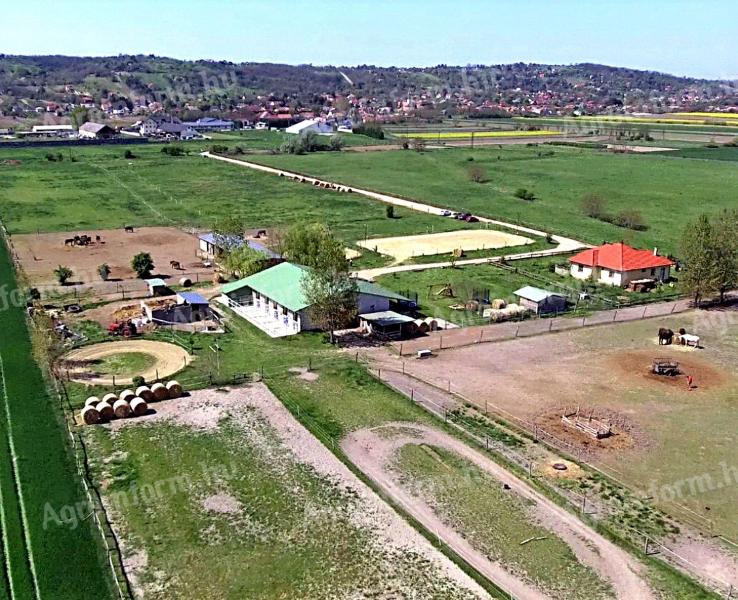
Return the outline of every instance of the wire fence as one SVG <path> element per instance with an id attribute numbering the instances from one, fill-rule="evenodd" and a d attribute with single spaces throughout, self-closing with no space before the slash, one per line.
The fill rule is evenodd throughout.
<path id="1" fill-rule="evenodd" d="M 523 454 L 511 445 L 480 433 L 478 424 L 452 408 L 460 403 L 439 401 L 439 394 L 478 406 L 460 393 L 452 390 L 440 390 L 435 385 L 393 369 L 375 368 L 367 365 L 367 370 L 380 381 L 462 433 L 482 448 L 495 454 L 546 490 L 548 497 L 563 498 L 572 510 L 593 521 L 599 521 L 623 511 L 623 507 L 571 490 L 551 485 L 545 478 L 536 476 L 534 460 Z M 587 466 L 625 489 L 638 490 L 636 485 L 623 481 L 623 474 L 612 467 L 596 461 L 591 454 L 545 431 L 533 423 L 525 421 L 494 405 L 487 404 L 485 412 L 490 411 L 498 417 L 502 417 L 500 422 L 514 431 L 519 431 L 548 447 L 560 455 Z M 708 588 L 726 598 L 737 598 L 735 587 L 731 583 L 706 574 L 703 569 L 650 534 L 627 524 L 617 524 L 618 531 L 609 531 L 622 539 L 624 531 L 627 542 L 641 548 L 645 555 L 657 557 L 672 565 L 680 568 Z M 711 537 L 716 537 L 738 548 L 737 544 L 727 537 L 713 533 L 713 523 L 685 506 L 671 502 L 668 511 L 677 514 L 679 519 Z"/>

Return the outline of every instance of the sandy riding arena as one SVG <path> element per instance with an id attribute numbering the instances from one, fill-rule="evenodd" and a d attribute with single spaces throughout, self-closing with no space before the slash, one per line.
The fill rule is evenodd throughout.
<path id="1" fill-rule="evenodd" d="M 533 243 L 532 239 L 518 235 L 495 230 L 479 229 L 472 229 L 440 233 L 371 239 L 356 242 L 361 246 L 385 255 L 393 256 L 396 261 L 400 262 L 414 256 L 443 254 L 450 253 L 460 248 L 464 251 L 471 251 L 528 245 Z"/>
<path id="2" fill-rule="evenodd" d="M 181 370 L 191 362 L 192 356 L 185 350 L 177 345 L 161 342 L 146 340 L 127 340 L 116 342 L 107 342 L 88 346 L 71 351 L 60 359 L 56 367 L 65 374 L 69 371 L 69 378 L 75 382 L 99 385 L 113 385 L 113 379 L 112 374 L 102 374 L 95 371 L 95 365 L 101 361 L 110 357 L 128 354 L 142 355 L 149 355 L 152 359 L 144 370 L 136 374 L 141 376 L 148 381 L 167 377 Z M 132 376 L 115 376 L 115 383 L 124 385 L 132 382 Z"/>
<path id="3" fill-rule="evenodd" d="M 195 254 L 198 247 L 198 238 L 175 228 L 151 227 L 138 229 L 128 234 L 123 229 L 15 235 L 13 241 L 24 271 L 32 284 L 57 284 L 53 271 L 61 264 L 72 268 L 73 275 L 69 283 L 97 283 L 101 280 L 96 268 L 103 263 L 108 264 L 111 269 L 109 281 L 132 279 L 137 276 L 130 267 L 131 257 L 140 252 L 147 252 L 151 254 L 155 267 L 155 276 L 175 280 L 185 274 L 191 277 L 197 274 L 204 275 L 206 280 L 212 272 Z M 73 245 L 68 241 L 79 235 L 89 235 L 93 240 L 88 246 Z M 180 269 L 172 268 L 171 261 L 180 263 Z"/>

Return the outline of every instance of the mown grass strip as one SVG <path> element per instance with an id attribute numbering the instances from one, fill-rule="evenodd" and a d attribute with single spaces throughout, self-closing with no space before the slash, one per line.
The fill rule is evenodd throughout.
<path id="1" fill-rule="evenodd" d="M 38 577 L 33 556 L 33 552 L 29 535 L 28 521 L 23 490 L 20 483 L 17 470 L 18 458 L 13 438 L 12 423 L 9 406 L 9 401 L 7 391 L 4 361 L 0 351 L 0 384 L 5 412 L 7 445 L 11 461 L 12 479 L 14 486 L 21 523 L 22 543 L 25 550 L 26 564 L 30 573 L 34 598 L 40 598 L 39 593 Z"/>
<path id="2" fill-rule="evenodd" d="M 17 598 L 29 599 L 34 597 L 32 572 L 28 568 L 26 577 L 17 571 L 19 547 L 26 556 L 23 541 L 25 534 L 38 577 L 38 597 L 59 600 L 77 600 L 90 597 L 90 591 L 94 590 L 94 598 L 112 598 L 112 583 L 102 550 L 101 538 L 91 519 L 83 519 L 71 525 L 58 518 L 60 511 L 82 513 L 87 505 L 64 433 L 61 417 L 48 392 L 42 373 L 34 361 L 30 337 L 26 324 L 24 306 L 7 301 L 4 310 L 0 310 L 0 352 L 3 361 L 5 393 L 0 396 L 5 404 L 3 416 L 5 423 L 0 441 L 0 468 L 2 472 L 2 488 L 7 520 L 6 531 L 11 551 L 9 558 Z M 7 292 L 14 292 L 17 286 L 14 272 L 6 247 L 0 243 L 0 278 Z M 8 486 L 15 471 L 17 489 Z M 15 298 L 18 294 L 6 294 L 6 298 Z M 22 490 L 22 506 L 18 502 Z"/>

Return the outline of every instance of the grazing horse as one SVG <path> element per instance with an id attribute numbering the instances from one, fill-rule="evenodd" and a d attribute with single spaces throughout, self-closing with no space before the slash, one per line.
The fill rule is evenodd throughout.
<path id="1" fill-rule="evenodd" d="M 670 345 L 672 342 L 674 336 L 674 332 L 670 329 L 664 328 L 660 328 L 658 333 L 659 345 Z"/>
<path id="2" fill-rule="evenodd" d="M 131 226 L 125 226 L 124 229 L 125 232 L 128 233 L 132 233 L 134 232 L 134 228 Z"/>
<path id="3" fill-rule="evenodd" d="M 68 238 L 64 240 L 64 245 L 67 246 L 74 246 L 75 244 L 75 238 Z"/>
<path id="4" fill-rule="evenodd" d="M 171 260 L 170 263 L 170 267 L 176 270 L 181 270 L 181 265 L 179 261 Z"/>
<path id="5" fill-rule="evenodd" d="M 101 244 L 102 239 L 100 235 L 96 235 L 95 238 L 95 242 L 99 244 L 100 242 Z"/>

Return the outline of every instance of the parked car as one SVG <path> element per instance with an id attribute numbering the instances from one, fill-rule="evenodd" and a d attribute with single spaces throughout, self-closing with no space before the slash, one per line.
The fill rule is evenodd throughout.
<path id="1" fill-rule="evenodd" d="M 452 216 L 453 213 L 451 211 L 447 210 L 443 210 L 440 214 L 442 215 L 440 216 L 448 217 Z"/>
<path id="2" fill-rule="evenodd" d="M 464 220 L 470 223 L 478 222 L 479 220 L 478 218 L 473 215 L 467 215 Z"/>

